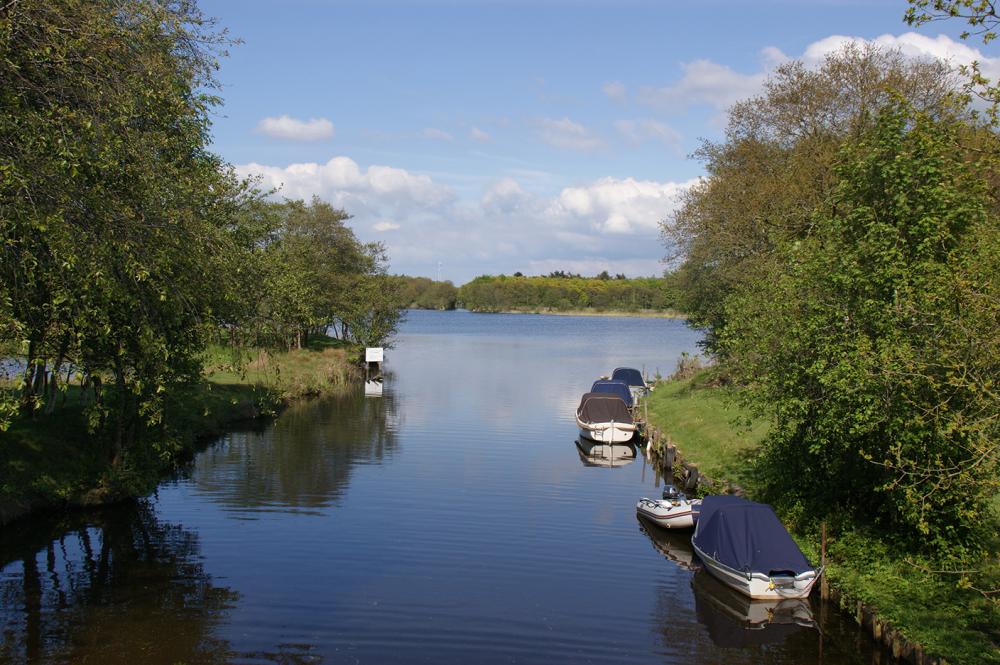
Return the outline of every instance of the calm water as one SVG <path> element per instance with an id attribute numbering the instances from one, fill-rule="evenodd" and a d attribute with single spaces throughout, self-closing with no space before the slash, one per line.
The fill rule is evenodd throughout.
<path id="1" fill-rule="evenodd" d="M 107 663 L 874 663 L 879 658 L 863 635 L 834 611 L 815 602 L 792 607 L 752 606 L 695 568 L 687 538 L 640 525 L 633 510 L 638 497 L 658 494 L 658 478 L 639 453 L 635 461 L 589 459 L 578 452 L 573 414 L 579 396 L 597 376 L 623 364 L 669 373 L 681 351 L 694 351 L 698 335 L 674 320 L 412 312 L 385 364 L 389 372 L 382 397 L 330 399 L 296 405 L 261 431 L 229 434 L 201 454 L 183 477 L 164 483 L 150 500 L 110 510 L 23 522 L 0 532 L 0 661 Z"/>

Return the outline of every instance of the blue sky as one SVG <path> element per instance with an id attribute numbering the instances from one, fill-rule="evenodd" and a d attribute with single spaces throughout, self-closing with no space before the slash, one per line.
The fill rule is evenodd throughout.
<path id="1" fill-rule="evenodd" d="M 957 64 L 977 58 L 994 67 L 994 61 L 955 38 L 959 25 L 931 24 L 914 33 L 901 19 L 907 4 L 896 0 L 792 2 L 788 1 L 673 2 L 540 0 L 446 1 L 202 0 L 201 8 L 242 41 L 220 65 L 223 104 L 214 121 L 214 149 L 244 174 L 260 174 L 263 183 L 294 199 L 318 195 L 353 214 L 352 226 L 360 238 L 385 242 L 394 272 L 436 277 L 461 283 L 480 273 L 544 273 L 560 268 L 594 275 L 602 269 L 634 275 L 658 274 L 663 268 L 658 224 L 676 208 L 678 195 L 704 172 L 690 156 L 702 138 L 720 139 L 730 103 L 754 94 L 772 68 L 785 59 L 800 58 L 814 64 L 848 38 L 878 41 L 918 57 L 948 57 Z"/>

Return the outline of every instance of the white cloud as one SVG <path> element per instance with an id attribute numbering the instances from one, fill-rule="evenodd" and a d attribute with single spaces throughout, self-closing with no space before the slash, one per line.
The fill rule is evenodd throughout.
<path id="1" fill-rule="evenodd" d="M 706 104 L 718 110 L 725 110 L 736 102 L 751 96 L 759 90 L 766 78 L 766 72 L 762 71 L 754 74 L 742 74 L 725 65 L 706 60 L 698 60 L 682 65 L 683 77 L 676 83 L 665 87 L 644 86 L 639 89 L 636 99 L 641 103 L 666 111 L 686 110 L 691 105 Z"/>
<path id="2" fill-rule="evenodd" d="M 444 141 L 453 141 L 454 137 L 449 133 L 443 130 L 436 128 L 425 128 L 422 132 L 422 136 L 428 139 Z"/>
<path id="3" fill-rule="evenodd" d="M 622 119 L 613 123 L 616 129 L 629 143 L 638 144 L 651 140 L 658 141 L 679 150 L 681 140 L 680 134 L 670 127 L 653 119 L 629 120 Z"/>
<path id="4" fill-rule="evenodd" d="M 482 197 L 481 203 L 483 208 L 506 212 L 514 211 L 529 201 L 531 197 L 525 191 L 517 181 L 512 178 L 508 177 L 500 180 L 491 185 Z"/>
<path id="5" fill-rule="evenodd" d="M 278 196 L 309 199 L 314 194 L 353 215 L 350 223 L 361 239 L 385 241 L 394 271 L 434 276 L 439 259 L 449 266 L 450 273 L 442 276 L 460 282 L 482 273 L 512 272 L 535 264 L 593 274 L 605 269 L 632 275 L 656 273 L 663 250 L 659 241 L 659 222 L 668 217 L 678 204 L 677 195 L 693 183 L 606 178 L 563 189 L 549 196 L 529 189 L 546 185 L 536 177 L 505 177 L 486 184 L 477 198 L 459 198 L 456 192 L 428 176 L 385 165 L 360 166 L 349 157 L 340 156 L 323 163 L 304 163 L 277 166 L 252 163 L 236 167 L 241 175 L 259 174 L 265 187 L 281 187 Z"/>
<path id="6" fill-rule="evenodd" d="M 455 197 L 449 188 L 434 183 L 429 176 L 411 173 L 405 170 L 387 166 L 373 165 L 364 171 L 350 158 L 341 156 L 330 159 L 327 163 L 297 163 L 282 167 L 253 163 L 236 166 L 240 175 L 258 175 L 265 187 L 279 189 L 279 195 L 291 198 L 308 198 L 315 194 L 353 212 L 359 208 L 365 211 L 378 211 L 387 207 L 432 208 L 448 203 Z"/>
<path id="7" fill-rule="evenodd" d="M 588 152 L 595 150 L 603 146 L 603 141 L 590 130 L 565 116 L 561 119 L 543 118 L 536 123 L 539 138 L 546 143 L 556 148 Z"/>
<path id="8" fill-rule="evenodd" d="M 318 141 L 331 139 L 334 135 L 334 126 L 327 118 L 311 118 L 307 121 L 300 120 L 286 115 L 282 115 L 278 117 L 265 117 L 258 123 L 256 130 L 271 137 L 299 141 Z"/>
<path id="9" fill-rule="evenodd" d="M 664 86 L 644 85 L 637 91 L 636 98 L 639 103 L 664 111 L 674 112 L 683 111 L 694 105 L 705 104 L 722 113 L 736 102 L 759 93 L 769 73 L 791 58 L 773 45 L 759 51 L 761 67 L 753 73 L 740 73 L 725 65 L 703 59 L 682 64 L 682 77 L 674 83 Z M 871 39 L 853 36 L 832 35 L 809 44 L 799 58 L 808 66 L 815 67 L 821 65 L 826 56 L 840 50 L 847 44 L 870 44 L 889 49 L 899 49 L 904 55 L 914 58 L 937 58 L 954 66 L 967 65 L 978 61 L 984 73 L 991 78 L 1000 80 L 1000 58 L 987 57 L 978 49 L 944 35 L 933 37 L 913 32 L 908 32 L 900 35 L 885 34 Z M 611 84 L 606 84 L 604 89 L 609 98 L 616 89 L 607 90 Z"/>
<path id="10" fill-rule="evenodd" d="M 633 178 L 619 179 L 605 177 L 587 186 L 564 188 L 549 209 L 552 215 L 585 222 L 594 229 L 613 234 L 630 234 L 638 232 L 656 232 L 661 222 L 680 205 L 680 195 L 698 180 L 693 180 L 681 183 L 648 181 L 640 181 Z"/>
<path id="11" fill-rule="evenodd" d="M 491 138 L 490 134 L 483 130 L 477 127 L 473 126 L 469 132 L 469 136 L 472 140 L 483 143 L 489 142 Z"/>
<path id="12" fill-rule="evenodd" d="M 618 102 L 625 102 L 627 95 L 627 93 L 625 85 L 619 81 L 612 81 L 606 83 L 602 86 L 602 90 L 607 97 L 612 100 Z"/>
<path id="13" fill-rule="evenodd" d="M 884 34 L 870 40 L 859 37 L 833 35 L 809 44 L 803 54 L 802 59 L 807 65 L 818 66 L 827 55 L 838 51 L 848 44 L 872 44 L 889 49 L 898 49 L 906 56 L 913 58 L 936 58 L 954 66 L 968 65 L 978 61 L 984 72 L 993 77 L 1000 75 L 1000 58 L 987 57 L 980 51 L 964 42 L 954 40 L 944 34 L 933 37 L 913 32 L 908 32 L 900 35 Z"/>

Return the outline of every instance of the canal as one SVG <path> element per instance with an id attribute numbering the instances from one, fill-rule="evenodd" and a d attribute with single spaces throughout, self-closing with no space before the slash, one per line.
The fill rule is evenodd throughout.
<path id="1" fill-rule="evenodd" d="M 658 495 L 656 475 L 641 457 L 612 465 L 580 454 L 573 415 L 579 397 L 597 376 L 625 364 L 668 375 L 681 351 L 695 352 L 698 334 L 672 319 L 535 316 L 413 311 L 386 358 L 387 376 L 382 397 L 351 396 L 298 403 L 260 430 L 230 433 L 203 451 L 181 476 L 166 481 L 145 501 L 104 510 L 24 520 L 0 532 L 0 658 L 3 663 L 754 663 L 872 663 L 885 661 L 853 623 L 816 601 L 791 607 L 753 606 L 696 570 L 688 539 L 642 526 L 634 514 L 637 498 Z"/>

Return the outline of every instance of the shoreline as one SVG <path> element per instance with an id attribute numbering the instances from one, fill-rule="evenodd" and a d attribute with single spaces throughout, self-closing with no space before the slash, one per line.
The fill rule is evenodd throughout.
<path id="1" fill-rule="evenodd" d="M 107 443 L 100 438 L 86 435 L 67 440 L 56 430 L 49 430 L 53 419 L 65 419 L 80 426 L 80 406 L 67 411 L 60 409 L 21 428 L 11 447 L 19 449 L 0 460 L 13 466 L 24 465 L 31 469 L 24 476 L 38 475 L 55 476 L 51 486 L 41 489 L 24 480 L 13 481 L 14 491 L 0 493 L 0 530 L 17 521 L 42 512 L 90 509 L 136 499 L 146 495 L 213 441 L 224 434 L 272 420 L 294 402 L 348 390 L 359 376 L 356 366 L 361 354 L 357 348 L 299 349 L 270 356 L 264 351 L 239 374 L 229 367 L 213 367 L 206 363 L 201 383 L 189 387 L 190 393 L 178 394 L 173 422 L 177 429 L 172 434 L 181 442 L 168 459 L 150 461 L 137 449 L 137 466 L 132 470 L 143 476 L 141 488 L 117 488 L 109 462 L 95 463 L 94 456 L 100 456 Z M 56 459 L 69 459 L 74 471 L 54 466 L 51 458 L 39 458 L 34 448 L 40 445 L 57 449 Z"/>
<path id="2" fill-rule="evenodd" d="M 859 527 L 830 535 L 826 569 L 819 586 L 820 596 L 854 619 L 861 629 L 899 661 L 927 665 L 951 662 L 979 662 L 968 660 L 968 653 L 989 642 L 988 623 L 977 628 L 976 610 L 969 603 L 971 596 L 906 564 L 909 553 L 896 551 Z M 681 487 L 693 475 L 699 492 L 745 494 L 752 499 L 752 479 L 741 472 L 748 456 L 764 437 L 763 423 L 755 423 L 748 431 L 738 432 L 731 424 L 738 409 L 725 400 L 720 388 L 697 384 L 700 375 L 676 381 L 664 380 L 647 399 L 649 411 L 649 446 L 665 473 L 671 473 Z M 820 561 L 822 548 L 821 535 L 793 525 L 788 530 L 812 561 Z M 943 607 L 945 612 L 965 617 L 953 627 L 954 632 L 942 637 L 936 617 Z M 960 643 L 953 640 L 958 634 L 965 634 Z M 891 583 L 882 577 L 893 577 Z"/>
<path id="3" fill-rule="evenodd" d="M 524 309 L 508 309 L 492 311 L 474 310 L 465 310 L 477 314 L 527 314 L 560 316 L 585 317 L 630 318 L 656 318 L 686 320 L 687 316 L 682 313 L 671 310 L 638 310 L 634 311 L 616 310 L 588 310 L 584 309 L 564 310 L 553 310 L 542 308 L 526 308 Z"/>

